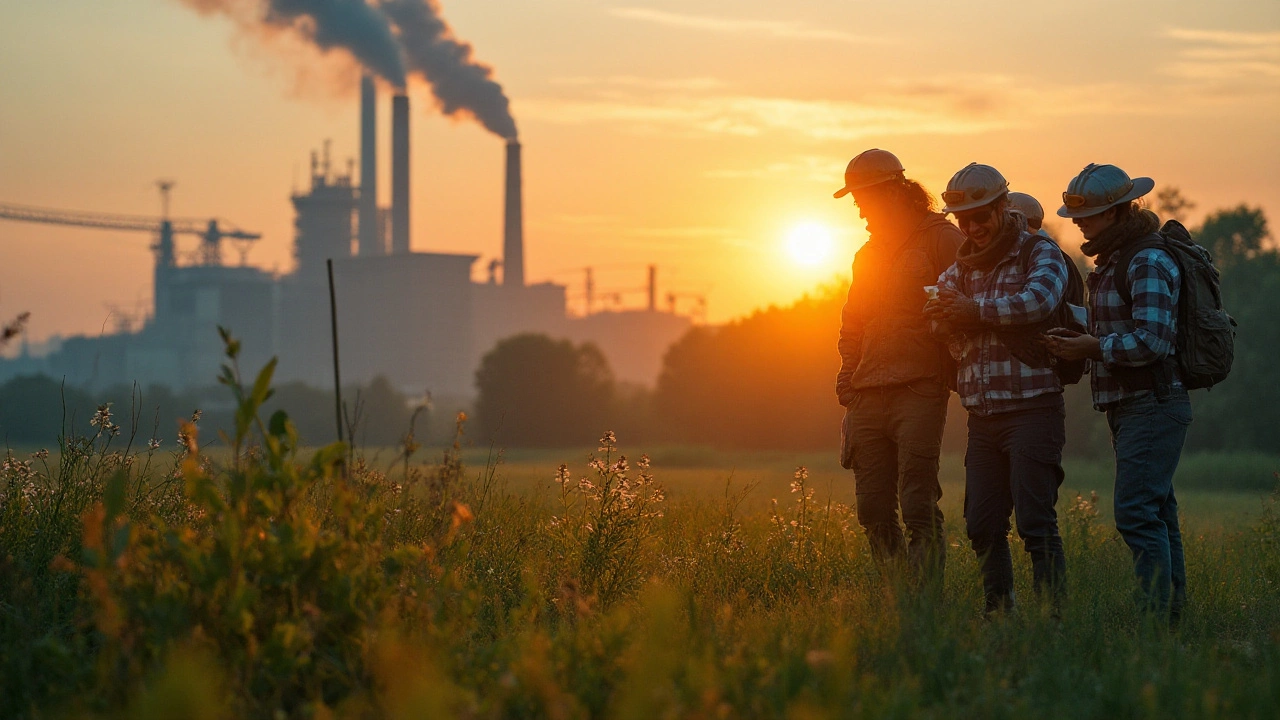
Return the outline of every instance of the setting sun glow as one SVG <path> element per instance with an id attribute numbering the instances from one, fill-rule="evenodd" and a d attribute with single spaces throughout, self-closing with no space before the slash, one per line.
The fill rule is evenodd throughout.
<path id="1" fill-rule="evenodd" d="M 791 258 L 796 264 L 807 267 L 815 267 L 823 263 L 831 257 L 834 247 L 832 232 L 826 227 L 818 223 L 808 222 L 796 226 L 789 232 L 786 243 L 788 252 Z"/>

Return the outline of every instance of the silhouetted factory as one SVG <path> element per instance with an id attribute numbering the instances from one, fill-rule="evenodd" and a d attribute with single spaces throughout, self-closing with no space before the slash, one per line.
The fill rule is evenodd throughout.
<path id="1" fill-rule="evenodd" d="M 291 197 L 295 211 L 294 272 L 279 278 L 257 268 L 223 266 L 218 240 L 254 240 L 255 234 L 221 230 L 214 221 L 201 232 L 204 240 L 198 262 L 180 266 L 173 254 L 173 234 L 198 232 L 176 220 L 132 218 L 71 213 L 40 212 L 15 206 L 0 206 L 0 218 L 123 229 L 154 229 L 157 234 L 153 314 L 142 327 L 100 337 L 72 337 L 47 356 L 0 360 L 0 380 L 38 371 L 90 389 L 131 382 L 183 388 L 211 384 L 223 357 L 215 326 L 224 325 L 243 341 L 243 367 L 254 370 L 273 353 L 281 358 L 276 377 L 323 387 L 333 383 L 327 260 L 333 259 L 343 381 L 362 383 L 382 374 L 403 391 L 458 397 L 471 395 L 478 360 L 502 338 L 528 331 L 599 344 L 620 380 L 648 384 L 656 380 L 664 350 L 691 325 L 688 318 L 655 307 L 652 272 L 647 309 L 568 316 L 566 285 L 525 282 L 520 143 L 511 139 L 506 148 L 503 258 L 489 265 L 487 282 L 472 282 L 472 269 L 479 255 L 411 251 L 410 107 L 407 95 L 392 97 L 391 207 L 377 207 L 376 89 L 367 77 L 361 91 L 361 187 L 331 167 L 328 151 L 312 157 L 308 189 Z"/>

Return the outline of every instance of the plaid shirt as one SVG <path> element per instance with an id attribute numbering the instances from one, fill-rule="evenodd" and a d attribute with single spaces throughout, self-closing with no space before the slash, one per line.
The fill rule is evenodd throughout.
<path id="1" fill-rule="evenodd" d="M 1098 409 L 1125 398 L 1151 392 L 1147 390 L 1124 390 L 1108 367 L 1144 367 L 1175 353 L 1176 313 L 1180 290 L 1180 272 L 1176 263 L 1163 249 L 1151 248 L 1137 252 L 1128 270 L 1133 307 L 1126 307 L 1115 282 L 1116 265 L 1114 256 L 1088 276 L 1090 333 L 1099 338 L 1103 361 L 1092 363 L 1091 382 L 1094 405 Z"/>
<path id="2" fill-rule="evenodd" d="M 938 286 L 952 289 L 977 301 L 983 325 L 1006 327 L 1031 325 L 1047 319 L 1063 299 L 1068 279 L 1068 270 L 1060 250 L 1049 240 L 1024 231 L 1007 255 L 991 270 L 963 269 L 955 263 L 939 277 Z M 958 362 L 958 390 L 964 407 L 972 414 L 986 416 L 1018 409 L 1025 400 L 1045 394 L 1062 392 L 1062 386 L 1053 367 L 1037 368 L 1027 366 L 1016 358 L 995 332 L 973 330 L 953 336 L 949 348 Z M 1019 267 L 1017 261 L 1020 249 L 1027 242 L 1037 243 L 1029 257 L 1029 267 Z"/>

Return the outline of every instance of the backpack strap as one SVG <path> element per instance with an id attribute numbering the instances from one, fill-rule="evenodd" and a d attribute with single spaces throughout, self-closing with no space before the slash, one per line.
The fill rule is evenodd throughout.
<path id="1" fill-rule="evenodd" d="M 1165 244 L 1163 237 L 1156 233 L 1152 233 L 1130 243 L 1119 250 L 1116 261 L 1115 280 L 1117 290 L 1126 306 L 1132 306 L 1132 293 L 1131 284 L 1128 276 L 1131 264 L 1138 253 L 1144 250 L 1154 248 L 1163 248 Z"/>

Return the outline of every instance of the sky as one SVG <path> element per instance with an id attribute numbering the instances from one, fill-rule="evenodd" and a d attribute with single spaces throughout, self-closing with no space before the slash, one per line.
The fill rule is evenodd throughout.
<path id="1" fill-rule="evenodd" d="M 506 91 L 524 148 L 527 279 L 567 284 L 571 304 L 582 301 L 584 268 L 593 267 L 598 293 L 620 292 L 624 305 L 640 306 L 647 265 L 657 265 L 660 296 L 676 291 L 681 310 L 702 294 L 710 322 L 724 322 L 760 307 L 791 302 L 819 285 L 846 282 L 853 253 L 867 236 L 851 199 L 833 200 L 848 159 L 871 146 L 891 150 L 937 196 L 953 172 L 973 161 L 991 164 L 1053 212 L 1065 184 L 1088 162 L 1111 163 L 1179 189 L 1197 205 L 1190 218 L 1241 203 L 1263 207 L 1275 227 L 1280 219 L 1280 3 L 1274 0 L 1010 2 L 758 0 L 441 0 L 444 17 Z M 221 218 L 263 235 L 248 263 L 285 274 L 292 266 L 292 192 L 305 183 L 310 153 L 331 138 L 335 165 L 358 156 L 358 66 L 342 52 L 321 52 L 285 33 L 268 39 L 191 8 L 208 0 L 0 1 L 0 203 L 135 214 L 159 214 L 158 178 L 173 179 L 173 215 Z M 150 307 L 152 259 L 147 235 L 0 221 L 0 254 L 9 270 L 0 286 L 0 318 L 31 311 L 30 339 L 98 333 Z M 477 254 L 476 279 L 501 249 L 504 142 L 472 120 L 443 117 L 423 82 L 413 80 L 413 250 Z M 787 241 L 799 226 L 831 233 L 834 248 L 826 257 L 795 257 Z M 389 202 L 389 96 L 384 86 L 380 106 L 380 201 Z M 1065 221 L 1054 226 L 1065 246 L 1079 245 L 1079 233 Z"/>

